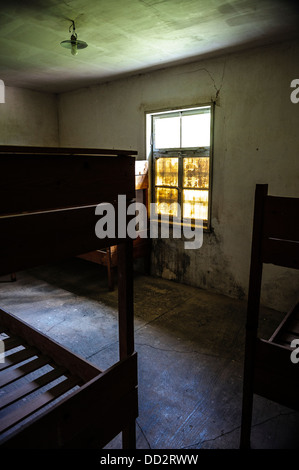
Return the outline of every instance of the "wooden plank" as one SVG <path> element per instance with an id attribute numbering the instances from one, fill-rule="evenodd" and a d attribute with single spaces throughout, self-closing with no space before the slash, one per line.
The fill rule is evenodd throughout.
<path id="1" fill-rule="evenodd" d="M 99 239 L 95 233 L 95 226 L 100 217 L 95 215 L 95 205 L 82 208 L 75 208 L 50 212 L 25 214 L 14 217 L 0 217 L 0 275 L 6 274 L 38 265 L 54 262 L 58 260 L 81 254 L 124 241 L 117 238 L 109 238 Z"/>
<path id="2" fill-rule="evenodd" d="M 102 371 L 92 364 L 70 351 L 39 331 L 18 318 L 12 314 L 10 314 L 0 309 L 0 324 L 3 324 L 8 329 L 18 336 L 22 336 L 27 343 L 35 346 L 40 351 L 47 356 L 51 357 L 57 365 L 65 366 L 72 374 L 77 375 L 85 381 L 89 380 L 100 374 Z"/>
<path id="3" fill-rule="evenodd" d="M 275 265 L 297 269 L 299 268 L 299 242 L 295 242 L 287 240 L 273 239 L 263 239 L 263 263 L 270 263 Z"/>
<path id="4" fill-rule="evenodd" d="M 109 440 L 120 432 L 125 424 L 137 417 L 138 412 L 137 391 L 137 353 L 117 363 L 106 371 L 101 376 L 94 379 L 73 393 L 69 397 L 54 405 L 41 416 L 32 420 L 31 424 L 26 424 L 18 433 L 14 433 L 10 438 L 3 441 L 2 448 L 33 448 L 37 449 L 46 448 L 73 447 L 76 442 L 77 447 L 86 448 L 92 433 L 94 437 L 98 435 L 102 442 Z M 44 432 L 47 428 L 47 440 L 44 439 Z"/>
<path id="5" fill-rule="evenodd" d="M 61 368 L 55 368 L 35 378 L 30 382 L 26 382 L 22 384 L 20 383 L 17 389 L 1 397 L 0 406 L 0 410 L 12 404 L 18 400 L 23 398 L 42 387 L 57 379 L 67 372 L 65 368 L 59 367 Z"/>
<path id="6" fill-rule="evenodd" d="M 0 376 L 0 387 L 7 385 L 34 371 L 43 366 L 49 363 L 49 358 L 45 357 L 46 356 L 42 356 L 25 363 L 14 369 L 10 369 L 2 372 Z M 1 400 L 2 402 L 2 397 Z"/>
<path id="7" fill-rule="evenodd" d="M 43 154 L 25 155 L 12 154 L 8 156 L 0 154 L 0 214 L 27 212 L 66 207 L 96 205 L 100 203 L 117 201 L 119 194 L 126 195 L 129 200 L 135 197 L 135 183 L 134 168 L 135 158 L 128 156 L 121 156 L 116 158 L 104 157 L 69 155 L 47 155 Z"/>
<path id="8" fill-rule="evenodd" d="M 137 155 L 137 151 L 132 150 L 114 149 L 83 148 L 63 147 L 49 147 L 27 146 L 0 145 L 0 154 L 5 154 L 5 155 L 13 153 L 14 154 L 46 154 L 53 155 L 57 154 L 62 155 L 98 155 L 106 156 L 104 155 L 113 156 L 123 156 Z"/>
<path id="9" fill-rule="evenodd" d="M 49 390 L 28 401 L 23 403 L 22 406 L 18 407 L 9 413 L 0 412 L 0 432 L 4 433 L 8 429 L 21 421 L 50 403 L 57 398 L 64 394 L 68 392 L 73 388 L 78 385 L 77 379 L 73 378 L 67 378 L 61 382 L 57 385 L 53 387 Z"/>
<path id="10" fill-rule="evenodd" d="M 4 345 L 4 349 L 6 352 L 11 350 L 20 346 L 22 346 L 22 341 L 20 338 L 14 337 L 8 337 L 3 340 Z"/>
<path id="11" fill-rule="evenodd" d="M 96 250 L 82 255 L 78 255 L 78 257 L 101 265 L 108 266 L 108 262 L 107 249 L 103 250 Z M 113 267 L 117 266 L 117 247 L 115 246 L 111 246 L 110 248 L 109 246 L 111 253 L 111 267 Z"/>
<path id="12" fill-rule="evenodd" d="M 281 239 L 299 242 L 299 220 L 298 216 L 299 210 L 299 198 L 268 196 L 267 195 L 265 207 L 264 233 L 267 238 Z"/>
<path id="13" fill-rule="evenodd" d="M 100 427 L 98 425 L 87 428 L 84 438 L 86 443 L 85 447 L 93 448 L 97 449 L 102 448 L 108 444 L 111 440 L 121 432 L 124 437 L 123 440 L 123 449 L 136 449 L 136 419 L 138 416 L 138 401 L 137 388 L 135 388 L 124 396 L 120 397 L 120 399 L 115 401 L 114 405 L 106 410 L 102 409 L 99 416 L 99 422 L 105 423 L 105 425 Z M 82 448 L 81 437 L 68 443 L 67 448 Z M 128 430 L 130 434 L 128 437 Z"/>
<path id="14" fill-rule="evenodd" d="M 133 259 L 135 259 L 146 256 L 150 250 L 150 242 L 148 230 L 142 231 L 147 234 L 148 238 L 139 236 L 133 240 Z M 97 250 L 84 254 L 78 255 L 78 257 L 101 265 L 108 266 L 108 262 L 107 249 L 103 250 Z M 110 263 L 110 267 L 117 267 L 117 245 L 109 247 L 111 252 Z"/>
<path id="15" fill-rule="evenodd" d="M 34 348 L 25 348 L 15 353 L 5 356 L 5 361 L 4 363 L 0 363 L 0 370 L 4 370 L 20 363 L 33 357 L 37 355 L 38 351 Z"/>

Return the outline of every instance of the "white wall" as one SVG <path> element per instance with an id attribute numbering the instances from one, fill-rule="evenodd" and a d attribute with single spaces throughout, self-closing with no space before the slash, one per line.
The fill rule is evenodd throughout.
<path id="1" fill-rule="evenodd" d="M 140 159 L 145 158 L 145 112 L 205 103 L 218 97 L 215 109 L 215 134 L 213 168 L 212 223 L 213 232 L 204 235 L 204 242 L 201 250 L 184 250 L 180 240 L 160 241 L 154 244 L 153 272 L 164 277 L 238 297 L 247 296 L 254 193 L 256 183 L 269 183 L 269 193 L 285 196 L 299 196 L 298 184 L 299 180 L 299 104 L 293 104 L 290 99 L 290 82 L 299 75 L 298 65 L 299 47 L 298 41 L 274 46 L 270 46 L 132 77 L 60 95 L 59 102 L 60 142 L 61 146 L 73 146 L 134 149 L 138 150 Z M 284 311 L 296 298 L 299 278 L 296 272 L 279 268 L 266 267 L 262 301 L 267 305 Z"/>
<path id="2" fill-rule="evenodd" d="M 5 145 L 22 145 L 45 146 L 59 146 L 58 123 L 57 100 L 56 95 L 28 90 L 24 89 L 5 86 L 5 103 L 0 103 L 0 144 Z"/>

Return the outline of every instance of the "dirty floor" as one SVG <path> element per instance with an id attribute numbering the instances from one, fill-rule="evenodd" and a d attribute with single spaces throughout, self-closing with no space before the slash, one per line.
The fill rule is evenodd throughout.
<path id="1" fill-rule="evenodd" d="M 239 443 L 241 411 L 244 333 L 246 302 L 177 283 L 136 273 L 134 281 L 135 335 L 135 348 L 138 353 L 139 375 L 139 416 L 137 420 L 137 449 L 238 449 Z M 17 315 L 67 347 L 104 369 L 113 364 L 118 357 L 117 302 L 117 288 L 112 292 L 108 290 L 105 268 L 81 259 L 72 259 L 61 263 L 18 273 L 16 282 L 10 282 L 9 276 L 0 278 L 1 307 Z M 252 449 L 299 449 L 299 413 L 255 396 L 252 432 Z M 261 315 L 263 332 L 267 338 L 283 316 L 279 312 L 264 309 Z M 108 445 L 108 449 L 119 449 L 122 441 L 119 436 Z"/>

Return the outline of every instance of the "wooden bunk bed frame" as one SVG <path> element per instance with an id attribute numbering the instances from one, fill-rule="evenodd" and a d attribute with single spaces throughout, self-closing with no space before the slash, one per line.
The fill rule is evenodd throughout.
<path id="1" fill-rule="evenodd" d="M 268 185 L 256 185 L 255 200 L 251 259 L 247 314 L 243 387 L 242 419 L 241 425 L 240 448 L 250 448 L 251 429 L 254 393 L 258 395 L 295 410 L 299 410 L 299 364 L 291 362 L 291 354 L 294 349 L 291 345 L 292 340 L 299 337 L 299 303 L 292 307 L 279 326 L 268 340 L 259 337 L 259 314 L 262 280 L 263 264 L 268 263 L 288 268 L 299 269 L 299 198 L 281 197 L 268 196 Z"/>
<path id="2" fill-rule="evenodd" d="M 118 249 L 117 244 L 106 248 L 79 255 L 80 258 L 105 266 L 107 267 L 108 286 L 109 290 L 113 290 L 115 285 L 114 280 L 114 270 L 117 266 L 117 253 Z M 137 160 L 135 163 L 135 200 L 140 203 L 144 204 L 147 210 L 149 214 L 148 193 L 149 184 L 148 175 L 148 160 Z M 133 260 L 144 258 L 144 270 L 146 274 L 150 274 L 151 243 L 149 231 L 149 221 L 147 218 L 147 225 L 133 241 Z"/>
<path id="3" fill-rule="evenodd" d="M 122 431 L 123 448 L 136 448 L 135 421 L 138 414 L 137 373 L 137 356 L 134 350 L 134 336 L 132 240 L 126 238 L 100 239 L 95 236 L 95 207 L 100 203 L 113 203 L 117 212 L 117 194 L 125 194 L 129 203 L 135 196 L 134 177 L 135 151 L 90 149 L 51 148 L 0 146 L 0 276 L 28 268 L 60 260 L 111 245 L 118 245 L 119 360 L 109 369 L 102 371 L 89 362 L 73 353 L 10 313 L 0 309 L 0 338 L 4 341 L 5 361 L 0 363 L 0 380 L 3 387 L 15 384 L 14 391 L 0 394 L 0 448 L 18 449 L 22 448 L 41 449 L 67 448 L 71 449 L 102 448 Z"/>

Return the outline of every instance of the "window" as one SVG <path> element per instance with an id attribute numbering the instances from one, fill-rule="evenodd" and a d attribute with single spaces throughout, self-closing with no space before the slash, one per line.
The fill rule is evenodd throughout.
<path id="1" fill-rule="evenodd" d="M 151 144 L 152 166 L 152 198 L 155 205 L 155 211 L 158 216 L 181 217 L 181 221 L 187 219 L 192 221 L 203 220 L 204 229 L 210 227 L 211 175 L 212 111 L 212 104 L 196 108 L 151 114 Z M 177 213 L 180 207 L 180 214 Z"/>

